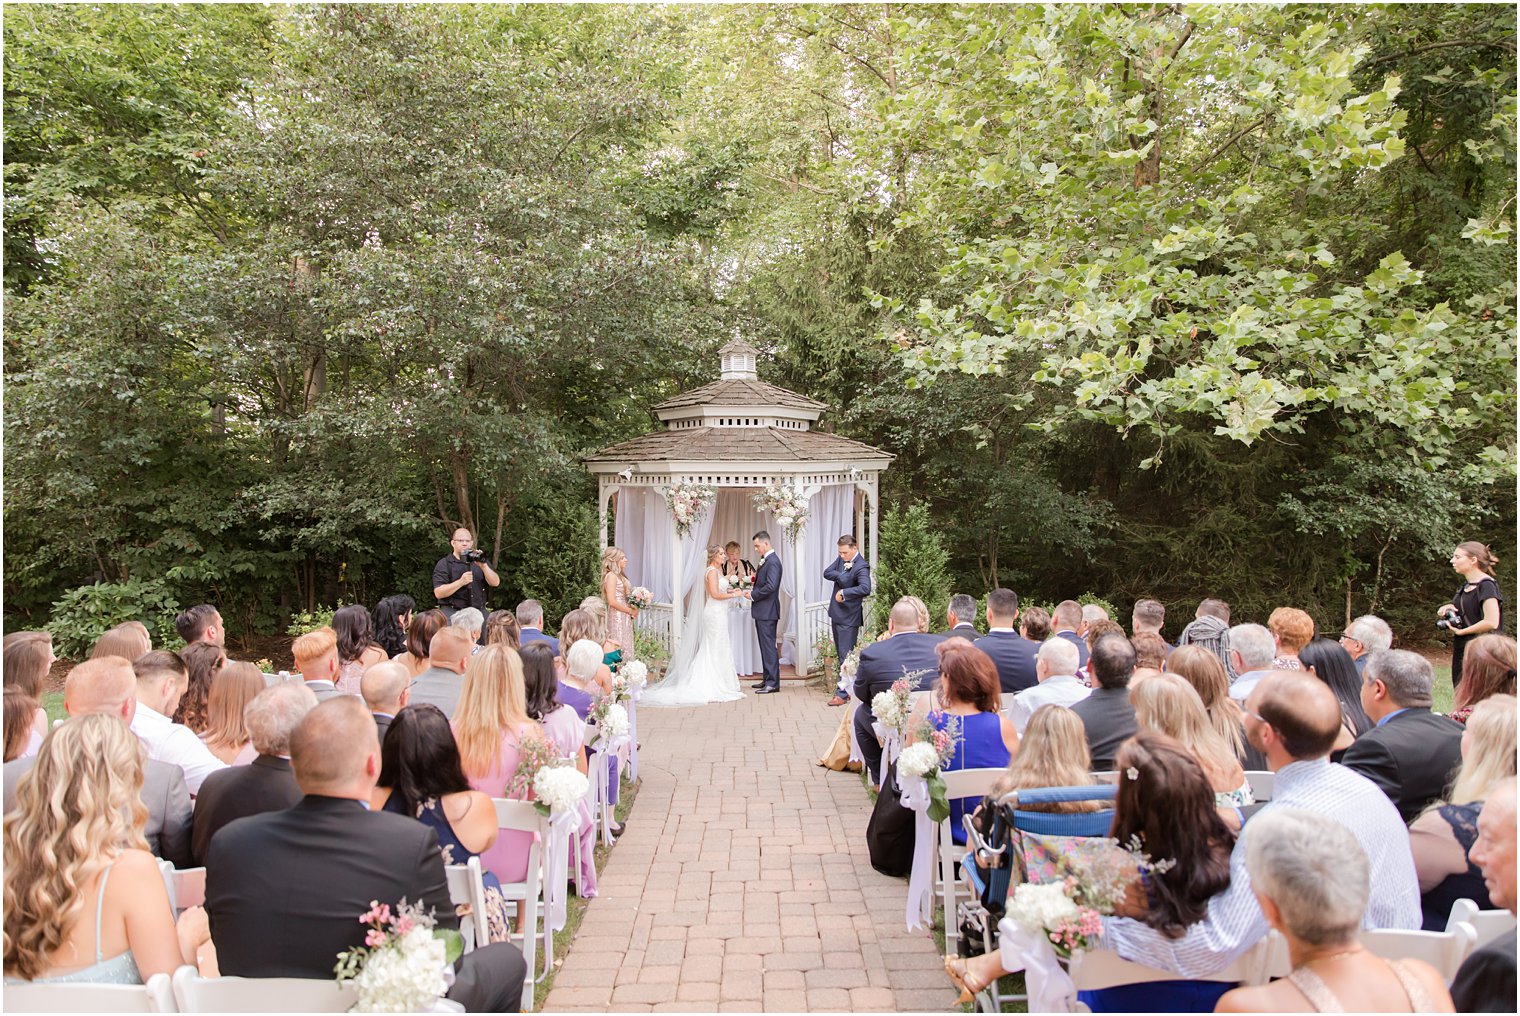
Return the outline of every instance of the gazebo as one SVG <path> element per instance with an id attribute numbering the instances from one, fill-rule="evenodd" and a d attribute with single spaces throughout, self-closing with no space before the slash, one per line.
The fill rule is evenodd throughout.
<path id="1" fill-rule="evenodd" d="M 597 476 L 601 546 L 608 546 L 610 515 L 617 545 L 627 554 L 629 578 L 652 592 L 655 604 L 640 613 L 639 628 L 659 638 L 674 654 L 685 623 L 687 597 L 703 574 L 706 545 L 737 540 L 751 559 L 750 535 L 761 528 L 770 532 L 783 566 L 781 656 L 803 674 L 812 664 L 819 639 L 830 634 L 827 610 L 830 587 L 821 573 L 834 558 L 838 536 L 853 533 L 874 570 L 877 556 L 880 475 L 894 457 L 876 447 L 813 428 L 828 405 L 757 379 L 755 349 L 737 337 L 721 348 L 721 378 L 653 407 L 664 428 L 605 448 L 586 457 L 587 469 Z M 673 492 L 707 507 L 699 518 L 682 525 L 670 507 Z M 806 506 L 805 520 L 788 527 L 786 509 L 776 510 L 777 496 Z"/>

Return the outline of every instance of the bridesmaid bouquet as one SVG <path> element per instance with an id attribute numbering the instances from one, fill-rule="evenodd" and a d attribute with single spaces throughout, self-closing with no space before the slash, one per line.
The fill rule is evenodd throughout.
<path id="1" fill-rule="evenodd" d="M 633 588 L 628 597 L 628 605 L 637 610 L 644 610 L 653 604 L 653 594 L 649 589 L 640 586 Z"/>
<path id="2" fill-rule="evenodd" d="M 457 930 L 436 928 L 435 919 L 418 904 L 407 904 L 404 898 L 393 913 L 389 905 L 372 901 L 370 910 L 358 920 L 369 927 L 363 947 L 340 952 L 334 970 L 339 984 L 354 983 L 358 991 L 357 1012 L 427 1012 L 449 988 L 452 962 L 463 953 L 463 941 Z"/>

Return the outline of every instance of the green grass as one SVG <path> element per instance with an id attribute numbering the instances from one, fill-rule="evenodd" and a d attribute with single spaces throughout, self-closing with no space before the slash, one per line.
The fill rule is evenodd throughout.
<path id="1" fill-rule="evenodd" d="M 61 691 L 43 694 L 41 705 L 45 709 L 50 724 L 66 717 L 63 703 L 64 697 Z"/>
<path id="2" fill-rule="evenodd" d="M 1451 713 L 1454 693 L 1450 682 L 1451 668 L 1448 664 L 1435 666 L 1435 679 L 1432 691 L 1433 711 L 1446 714 Z"/>

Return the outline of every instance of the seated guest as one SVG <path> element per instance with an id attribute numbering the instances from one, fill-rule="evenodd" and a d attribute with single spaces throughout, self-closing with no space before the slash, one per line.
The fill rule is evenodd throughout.
<path id="1" fill-rule="evenodd" d="M 1216 807 L 1233 812 L 1226 822 L 1234 821 L 1233 810 L 1254 803 L 1254 796 L 1241 764 L 1229 746 L 1211 725 L 1201 699 L 1189 683 L 1177 674 L 1163 673 L 1131 684 L 1130 695 L 1139 728 L 1162 734 L 1181 744 L 1202 767 L 1215 794 Z"/>
<path id="2" fill-rule="evenodd" d="M 578 608 L 567 613 L 561 621 L 561 646 L 569 646 L 580 641 L 590 641 L 601 647 L 603 654 L 596 671 L 591 682 L 603 693 L 611 693 L 613 679 L 608 658 L 610 653 L 609 645 L 617 645 L 606 640 L 604 627 L 599 626 L 594 616 L 588 611 Z"/>
<path id="3" fill-rule="evenodd" d="M 1086 642 L 1078 632 L 1078 628 L 1082 626 L 1082 606 L 1074 600 L 1065 600 L 1058 604 L 1052 613 L 1052 635 L 1066 639 L 1079 649 L 1079 670 L 1086 667 L 1090 650 Z"/>
<path id="4" fill-rule="evenodd" d="M 480 636 L 484 626 L 484 616 L 481 611 L 473 607 L 468 607 L 454 612 L 449 623 L 470 633 L 473 653 L 480 643 Z"/>
<path id="5" fill-rule="evenodd" d="M 513 612 L 506 610 L 495 610 L 486 619 L 483 640 L 484 645 L 502 644 L 516 651 L 520 646 L 519 627 Z"/>
<path id="6" fill-rule="evenodd" d="M 1238 702 L 1245 702 L 1251 691 L 1262 678 L 1274 672 L 1273 662 L 1276 657 L 1276 638 L 1266 627 L 1255 624 L 1240 624 L 1229 629 L 1229 656 L 1231 664 L 1228 668 L 1236 675 L 1232 680 L 1229 695 Z"/>
<path id="7" fill-rule="evenodd" d="M 1097 640 L 1108 635 L 1116 635 L 1127 638 L 1121 626 L 1105 617 L 1095 619 L 1084 624 L 1086 628 L 1083 638 L 1090 653 L 1091 649 Z M 1090 687 L 1094 686 L 1090 673 L 1090 654 L 1087 663 L 1080 667 L 1077 673 L 1077 678 Z"/>
<path id="8" fill-rule="evenodd" d="M 989 592 L 987 599 L 988 634 L 977 639 L 973 633 L 971 637 L 976 647 L 992 659 L 997 671 L 1001 693 L 1006 696 L 1013 696 L 1026 689 L 1033 688 L 1038 681 L 1035 664 L 1036 644 L 1018 634 L 1014 627 L 1019 615 L 1019 599 L 1011 589 L 999 588 Z M 946 634 L 963 634 L 961 631 Z"/>
<path id="9" fill-rule="evenodd" d="M 35 732 L 34 721 L 35 712 L 39 707 L 38 702 L 18 687 L 5 687 L 4 692 L 4 761 L 8 763 L 21 757 L 30 745 Z"/>
<path id="10" fill-rule="evenodd" d="M 433 912 L 439 928 L 457 928 L 458 920 L 450 895 L 436 832 L 414 819 L 368 808 L 382 765 L 373 720 L 357 697 L 336 696 L 310 710 L 292 734 L 290 748 L 295 778 L 305 796 L 291 808 L 240 819 L 222 828 L 212 842 L 207 861 L 206 909 L 222 975 L 248 977 L 298 977 L 331 981 L 337 954 L 364 945 L 366 929 L 359 919 L 377 901 L 395 908 L 403 898 Z M 446 995 L 472 1013 L 517 1011 L 527 970 L 520 951 L 505 942 L 476 948 L 455 963 L 455 983 Z"/>
<path id="11" fill-rule="evenodd" d="M 1488 633 L 1476 637 L 1465 648 L 1461 680 L 1455 691 L 1452 719 L 1464 724 L 1476 705 L 1490 696 L 1499 694 L 1516 695 L 1516 639 L 1496 633 Z"/>
<path id="12" fill-rule="evenodd" d="M 314 694 L 301 682 L 281 682 L 261 691 L 246 707 L 246 723 L 256 755 L 249 764 L 233 767 L 207 776 L 195 804 L 191 843 L 194 865 L 204 865 L 215 833 L 230 822 L 243 817 L 292 807 L 301 797 L 289 761 L 289 740 L 296 726 L 317 703 Z"/>
<path id="13" fill-rule="evenodd" d="M 413 679 L 428 668 L 429 646 L 434 635 L 448 624 L 448 619 L 442 610 L 434 609 L 416 613 L 412 618 L 407 630 L 405 651 L 392 659 L 406 668 L 409 678 Z"/>
<path id="14" fill-rule="evenodd" d="M 1411 846 L 1420 883 L 1424 930 L 1444 931 L 1454 902 L 1463 898 L 1471 899 L 1482 909 L 1492 908 L 1480 871 L 1470 857 L 1480 810 L 1495 786 L 1516 774 L 1516 698 L 1502 694 L 1485 700 L 1473 711 L 1461 740 L 1462 762 L 1445 801 L 1428 809 L 1410 825 Z"/>
<path id="15" fill-rule="evenodd" d="M 1163 639 L 1158 635 L 1150 633 L 1141 633 L 1130 637 L 1130 642 L 1136 653 L 1136 678 L 1151 676 L 1163 672 L 1170 649 Z"/>
<path id="16" fill-rule="evenodd" d="M 1010 717 L 1018 734 L 1022 736 L 1035 712 L 1046 705 L 1071 706 L 1089 696 L 1091 690 L 1074 676 L 1079 658 L 1075 646 L 1063 639 L 1051 639 L 1039 645 L 1036 660 L 1037 685 L 1019 692 L 1013 697 L 1009 710 Z"/>
<path id="17" fill-rule="evenodd" d="M 1198 645 L 1215 654 L 1225 667 L 1227 676 L 1232 680 L 1236 677 L 1230 653 L 1230 607 L 1225 601 L 1209 597 L 1200 602 L 1195 612 L 1195 619 L 1187 624 L 1179 635 L 1177 646 Z"/>
<path id="18" fill-rule="evenodd" d="M 384 598 L 376 606 L 371 615 L 371 625 L 373 637 L 385 653 L 387 659 L 391 659 L 405 652 L 408 630 L 415 611 L 415 601 L 407 594 L 396 594 Z"/>
<path id="19" fill-rule="evenodd" d="M 404 665 L 395 661 L 373 665 L 366 669 L 361 679 L 361 695 L 375 719 L 378 736 L 382 743 L 391 720 L 410 701 L 410 677 Z"/>
<path id="20" fill-rule="evenodd" d="M 205 940 L 205 914 L 199 907 L 188 908 L 176 924 L 156 858 L 148 852 L 143 836 L 143 813 L 135 800 L 142 783 L 139 743 L 115 717 L 93 714 L 72 718 L 47 735 L 31 770 L 19 781 L 15 811 L 7 815 L 4 830 L 4 972 L 7 982 L 141 984 L 154 974 L 170 974 L 182 964 L 195 964 L 198 948 Z"/>
<path id="21" fill-rule="evenodd" d="M 901 601 L 912 606 L 916 615 L 915 630 L 919 633 L 929 633 L 931 626 L 931 618 L 926 604 L 917 596 L 909 595 L 901 598 Z"/>
<path id="22" fill-rule="evenodd" d="M 1269 617 L 1268 627 L 1276 640 L 1277 653 L 1273 661 L 1273 669 L 1302 669 L 1297 653 L 1314 638 L 1315 626 L 1312 617 L 1301 609 L 1281 607 L 1274 610 Z"/>
<path id="23" fill-rule="evenodd" d="M 1326 815 L 1295 808 L 1276 808 L 1255 818 L 1242 836 L 1247 870 L 1266 921 L 1285 938 L 1292 971 L 1287 977 L 1264 986 L 1237 988 L 1219 1001 L 1217 1012 L 1451 1012 L 1451 1000 L 1438 970 L 1418 959 L 1388 961 L 1368 951 L 1358 939 L 1370 892 L 1367 859 L 1355 837 L 1343 824 Z"/>
<path id="24" fill-rule="evenodd" d="M 1111 621 L 1107 610 L 1098 604 L 1084 604 L 1081 609 L 1081 622 L 1077 633 L 1086 639 L 1094 624 L 1100 621 Z M 1089 638 L 1089 649 L 1091 640 Z"/>
<path id="25" fill-rule="evenodd" d="M 1392 644 L 1392 632 L 1387 623 L 1374 615 L 1364 615 L 1355 619 L 1339 638 L 1339 643 L 1353 659 L 1359 680 L 1371 653 L 1390 649 Z"/>
<path id="26" fill-rule="evenodd" d="M 1036 607 L 1029 607 L 1022 610 L 1020 624 L 1020 634 L 1036 644 L 1042 643 L 1050 637 L 1052 621 L 1049 613 L 1042 608 Z"/>
<path id="27" fill-rule="evenodd" d="M 1128 686 L 1134 670 L 1135 653 L 1127 638 L 1117 635 L 1111 635 L 1098 640 L 1089 667 L 1097 685 L 1088 696 L 1070 706 L 1083 723 L 1095 771 L 1108 771 L 1112 769 L 1119 746 L 1137 731 L 1133 706 L 1129 702 Z"/>
<path id="28" fill-rule="evenodd" d="M 177 765 L 149 758 L 143 762 L 143 782 L 139 794 L 148 815 L 143 833 L 150 851 L 180 868 L 191 866 L 191 799 L 182 770 Z M 99 714 L 114 717 L 125 725 L 131 723 L 138 707 L 136 696 L 137 680 L 131 664 L 120 658 L 104 658 L 81 663 L 70 671 L 65 682 L 64 707 L 70 717 Z M 4 765 L 4 811 L 9 813 L 16 805 L 15 788 L 21 777 L 33 767 L 35 756 L 18 759 Z"/>
<path id="29" fill-rule="evenodd" d="M 1230 747 L 1245 769 L 1261 771 L 1266 769 L 1266 762 L 1244 737 L 1242 712 L 1239 704 L 1229 696 L 1229 683 L 1225 668 L 1217 656 L 1201 645 L 1178 646 L 1167 659 L 1167 672 L 1175 674 L 1188 682 L 1199 695 L 1208 714 L 1210 724 Z"/>
<path id="30" fill-rule="evenodd" d="M 565 653 L 565 673 L 558 679 L 557 696 L 560 701 L 572 707 L 582 722 L 586 720 L 596 696 L 601 692 L 596 683 L 596 676 L 602 665 L 602 650 L 600 644 L 589 640 L 579 640 L 585 644 L 580 650 L 575 647 L 581 643 L 570 643 Z"/>
<path id="31" fill-rule="evenodd" d="M 1167 871 L 1135 879 L 1129 897 L 1120 908 L 1132 922 L 1167 941 L 1179 939 L 1205 921 L 1212 900 L 1230 884 L 1230 858 L 1235 835 L 1218 816 L 1206 778 L 1192 756 L 1169 738 L 1143 731 L 1123 744 L 1117 761 L 1121 769 L 1110 836 L 1122 844 L 1136 842 L 1149 857 L 1176 861 Z M 1079 998 L 1093 1012 L 1178 1011 L 1208 1011 L 1230 984 L 1188 981 L 1159 981 L 1081 992 Z M 947 960 L 946 969 L 963 990 L 963 1000 L 1015 963 L 1011 930 L 1004 922 L 1002 939 L 1010 955 L 997 951 L 967 961 Z"/>
<path id="32" fill-rule="evenodd" d="M 47 714 L 40 704 L 47 675 L 56 659 L 53 652 L 51 634 L 46 631 L 15 632 L 4 637 L 3 656 L 3 680 L 5 689 L 15 688 L 34 702 L 29 733 L 20 755 L 27 756 L 34 755 L 50 727 Z"/>
<path id="33" fill-rule="evenodd" d="M 573 706 L 560 701 L 560 685 L 555 673 L 553 651 L 546 642 L 534 642 L 522 647 L 519 655 L 523 671 L 526 711 L 528 718 L 538 723 L 561 757 L 573 760 L 579 772 L 588 773 L 588 759 L 584 751 L 585 721 Z M 595 826 L 592 821 L 589 799 L 581 802 L 582 820 L 580 827 L 580 870 L 573 878 L 583 896 L 594 896 L 596 884 L 594 857 Z"/>
<path id="34" fill-rule="evenodd" d="M 461 767 L 460 754 L 448 721 L 436 707 L 424 704 L 405 707 L 398 713 L 381 749 L 381 773 L 370 799 L 371 809 L 413 817 L 435 831 L 444 865 L 464 865 L 496 844 L 499 830 L 491 795 L 471 788 Z M 509 933 L 507 907 L 497 875 L 489 869 L 484 873 L 486 912 L 483 923 L 489 941 L 506 941 Z M 517 833 L 523 840 L 519 845 L 524 874 L 532 834 Z"/>
<path id="35" fill-rule="evenodd" d="M 1337 763 L 1354 740 L 1371 728 L 1372 724 L 1361 703 L 1362 675 L 1344 648 L 1328 639 L 1316 638 L 1299 651 L 1299 660 L 1303 667 L 1329 686 L 1339 702 L 1342 715 L 1342 730 L 1332 751 L 1331 760 Z"/>
<path id="36" fill-rule="evenodd" d="M 200 737 L 217 758 L 229 765 L 247 765 L 257 755 L 245 723 L 245 711 L 249 703 L 266 687 L 263 674 L 253 663 L 228 663 L 212 683 L 207 703 L 207 725 Z"/>
<path id="37" fill-rule="evenodd" d="M 1517 907 L 1516 848 L 1516 781 L 1512 777 L 1495 787 L 1479 816 L 1478 833 L 1471 856 L 1482 872 L 1492 904 L 1515 914 Z M 1452 983 L 1452 995 L 1457 1011 L 1507 1013 L 1514 1010 L 1516 995 L 1516 934 L 1512 930 L 1474 952 L 1463 962 Z"/>
<path id="38" fill-rule="evenodd" d="M 1251 821 L 1278 807 L 1304 808 L 1340 821 L 1352 832 L 1368 858 L 1372 896 L 1362 924 L 1367 928 L 1416 929 L 1419 925 L 1418 887 L 1406 829 L 1396 810 L 1377 785 L 1345 767 L 1330 764 L 1327 757 L 1339 728 L 1339 711 L 1333 695 L 1322 682 L 1302 671 L 1277 671 L 1257 684 L 1245 706 L 1246 733 L 1276 774 L 1273 797 Z M 1108 945 L 1124 959 L 1196 978 L 1221 971 L 1268 933 L 1269 928 L 1254 895 L 1239 844 L 1232 854 L 1230 888 L 1209 901 L 1208 916 L 1180 938 L 1171 938 L 1126 918 L 1104 918 L 1104 935 Z"/>
<path id="39" fill-rule="evenodd" d="M 175 629 L 187 647 L 198 642 L 203 642 L 220 647 L 225 645 L 225 630 L 222 619 L 216 607 L 210 604 L 201 604 L 187 608 L 175 617 L 174 623 Z"/>
<path id="40" fill-rule="evenodd" d="M 152 649 L 150 638 L 146 627 L 139 622 L 127 622 L 110 629 L 101 636 L 92 649 L 90 658 L 95 659 L 112 656 L 135 660 Z"/>
<path id="41" fill-rule="evenodd" d="M 209 700 L 211 687 L 228 661 L 223 648 L 204 642 L 189 644 L 177 653 L 187 670 L 186 684 L 179 700 L 173 719 L 199 734 L 204 734 L 209 722 Z"/>
<path id="42" fill-rule="evenodd" d="M 986 768 L 1004 768 L 1019 749 L 1019 737 L 1011 721 L 1000 715 L 1000 697 L 996 668 L 988 655 L 964 639 L 952 638 L 937 643 L 939 680 L 934 693 L 932 709 L 928 696 L 919 702 L 914 715 L 926 715 L 930 724 L 937 730 L 957 729 L 959 734 L 951 761 L 943 768 L 947 771 Z M 950 821 L 952 838 L 955 843 L 965 844 L 965 833 L 962 818 L 975 799 L 953 799 L 951 803 Z"/>
<path id="43" fill-rule="evenodd" d="M 1460 760 L 1461 725 L 1431 712 L 1431 692 L 1434 676 L 1431 664 L 1419 655 L 1403 649 L 1373 654 L 1364 672 L 1361 703 L 1375 726 L 1356 739 L 1342 757 L 1342 764 L 1360 773 L 1382 788 L 1407 822 L 1442 797 Z"/>
<path id="44" fill-rule="evenodd" d="M 515 613 L 519 628 L 521 645 L 536 641 L 542 641 L 550 646 L 557 658 L 561 655 L 561 646 L 559 640 L 544 633 L 544 617 L 542 604 L 538 600 L 528 599 L 518 604 Z"/>
<path id="45" fill-rule="evenodd" d="M 196 794 L 207 776 L 226 767 L 189 728 L 171 720 L 186 680 L 185 665 L 176 653 L 160 650 L 143 654 L 131 664 L 136 676 L 136 707 L 130 718 L 131 729 L 147 746 L 149 758 L 175 765 L 182 770 L 185 782 L 192 796 Z"/>
<path id="46" fill-rule="evenodd" d="M 1164 639 L 1162 632 L 1166 614 L 1164 605 L 1155 599 L 1141 599 L 1136 601 L 1132 611 L 1131 636 L 1136 637 L 1143 635 L 1153 635 L 1162 640 L 1167 652 L 1172 648 Z"/>
<path id="47" fill-rule="evenodd" d="M 527 716 L 522 662 L 517 652 L 499 645 L 485 647 L 470 660 L 452 725 L 467 784 L 489 798 L 531 799 L 531 788 L 513 785 L 523 743 L 543 736 L 540 726 Z M 523 880 L 532 839 L 529 833 L 509 832 L 482 854 L 482 865 L 510 883 Z"/>
<path id="48" fill-rule="evenodd" d="M 292 653 L 296 669 L 320 702 L 344 694 L 335 688 L 339 664 L 336 633 L 331 627 L 321 627 L 297 637 L 292 644 Z"/>
<path id="49" fill-rule="evenodd" d="M 411 685 L 410 704 L 431 704 L 437 706 L 449 717 L 453 716 L 463 684 L 463 676 L 472 656 L 474 642 L 469 632 L 451 625 L 441 629 L 433 638 L 429 650 L 429 668 L 417 677 Z"/>
<path id="50" fill-rule="evenodd" d="M 946 614 L 947 628 L 943 634 L 950 636 L 960 636 L 974 642 L 980 636 L 975 626 L 977 611 L 977 601 L 968 594 L 959 593 L 951 596 L 948 602 Z"/>
<path id="51" fill-rule="evenodd" d="M 338 657 L 338 669 L 335 681 L 336 688 L 341 694 L 360 695 L 360 680 L 366 667 L 389 658 L 385 650 L 373 637 L 371 614 L 361 604 L 341 607 L 333 614 L 332 627 L 336 637 Z"/>
<path id="52" fill-rule="evenodd" d="M 859 745 L 873 785 L 880 786 L 882 749 L 873 728 L 873 717 L 870 706 L 876 693 L 889 690 L 894 681 L 908 676 L 913 691 L 930 691 L 938 677 L 939 659 L 935 649 L 944 637 L 919 630 L 919 611 L 907 597 L 894 604 L 889 615 L 888 629 L 882 638 L 862 650 L 854 686 L 855 696 L 861 703 L 853 720 Z"/>

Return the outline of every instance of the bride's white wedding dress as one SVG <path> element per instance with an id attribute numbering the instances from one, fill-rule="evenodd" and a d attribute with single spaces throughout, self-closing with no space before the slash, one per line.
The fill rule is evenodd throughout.
<path id="1" fill-rule="evenodd" d="M 733 609 L 731 600 L 708 599 L 707 587 L 719 570 L 709 566 L 702 582 L 694 593 L 690 623 L 666 678 L 658 684 L 650 686 L 640 699 L 640 705 L 663 706 L 685 706 L 738 700 L 744 697 L 733 662 L 729 636 L 729 613 Z"/>

